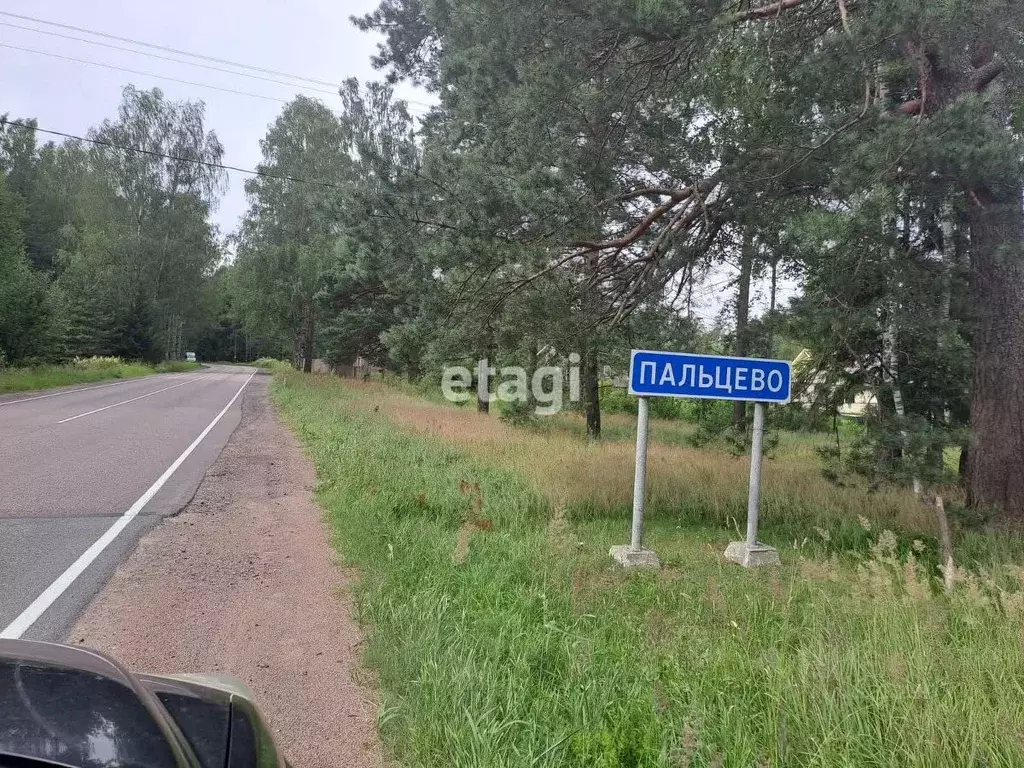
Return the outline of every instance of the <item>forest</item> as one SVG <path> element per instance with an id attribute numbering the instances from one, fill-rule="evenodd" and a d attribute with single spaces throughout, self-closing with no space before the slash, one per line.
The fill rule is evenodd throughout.
<path id="1" fill-rule="evenodd" d="M 198 101 L 172 102 L 159 91 L 126 87 L 118 114 L 79 139 L 52 140 L 28 116 L 5 116 L 0 134 L 0 362 L 13 367 L 103 354 L 150 361 L 179 359 L 188 348 L 205 360 L 244 361 L 271 355 L 310 369 L 316 357 L 338 366 L 359 358 L 413 380 L 439 381 L 443 365 L 474 365 L 480 358 L 532 368 L 580 354 L 588 433 L 600 438 L 603 381 L 624 368 L 631 347 L 789 358 L 806 348 L 812 359 L 799 373 L 814 388 L 808 410 L 830 423 L 837 406 L 866 390 L 875 395 L 860 449 L 842 457 L 845 467 L 884 482 L 921 485 L 947 482 L 952 451 L 967 502 L 1001 528 L 1024 523 L 1024 183 L 1022 160 L 1024 6 L 1003 0 L 880 2 L 876 0 L 643 0 L 520 0 L 383 0 L 376 11 L 352 23 L 382 37 L 375 63 L 380 83 L 341 82 L 337 101 L 297 97 L 286 105 L 261 142 L 263 161 L 244 182 L 249 208 L 235 232 L 218 232 L 209 219 L 226 186 L 223 150 Z M 393 92 L 400 81 L 422 87 L 437 103 L 417 116 Z M 715 285 L 721 312 L 711 321 L 692 312 L 693 295 Z M 730 421 L 742 433 L 748 413 L 740 403 Z"/>

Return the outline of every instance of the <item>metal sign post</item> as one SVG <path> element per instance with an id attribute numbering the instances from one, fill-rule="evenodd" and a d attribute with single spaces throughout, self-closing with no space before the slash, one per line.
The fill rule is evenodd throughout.
<path id="1" fill-rule="evenodd" d="M 763 440 L 765 420 L 765 407 L 763 403 L 755 403 L 752 434 L 751 459 L 748 496 L 748 512 L 746 542 L 747 547 L 754 546 L 757 542 L 762 461 L 763 455 Z"/>
<path id="2" fill-rule="evenodd" d="M 660 567 L 660 561 L 654 551 L 643 547 L 644 506 L 646 493 L 647 459 L 649 440 L 649 397 L 638 397 L 637 433 L 631 539 L 629 546 L 616 546 L 611 549 L 610 554 L 621 564 L 628 567 Z"/>
<path id="3" fill-rule="evenodd" d="M 633 510 L 631 540 L 630 546 L 633 552 L 639 552 L 642 548 L 644 513 L 644 506 L 646 490 L 647 458 L 649 439 L 649 400 L 645 397 L 640 397 L 638 407 L 637 437 L 633 503 Z"/>
<path id="4" fill-rule="evenodd" d="M 779 564 L 778 551 L 757 541 L 766 403 L 788 403 L 791 396 L 792 369 L 789 361 L 684 354 L 680 353 L 633 350 L 631 357 L 628 392 L 639 397 L 632 533 L 630 545 L 613 547 L 610 554 L 624 566 L 658 567 L 661 563 L 653 551 L 642 546 L 646 486 L 649 410 L 649 397 L 673 397 L 754 401 L 754 415 L 746 541 L 730 543 L 725 554 L 727 559 L 748 567 Z"/>
<path id="5" fill-rule="evenodd" d="M 778 565 L 780 562 L 777 550 L 758 541 L 758 530 L 764 431 L 765 425 L 765 403 L 757 402 L 754 406 L 749 487 L 748 494 L 748 510 L 746 540 L 742 542 L 733 542 L 728 545 L 725 554 L 726 559 L 748 567 L 754 567 L 768 565 Z"/>

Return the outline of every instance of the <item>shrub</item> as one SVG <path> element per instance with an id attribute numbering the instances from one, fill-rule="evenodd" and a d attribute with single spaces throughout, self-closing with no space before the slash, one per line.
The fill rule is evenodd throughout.
<path id="1" fill-rule="evenodd" d="M 157 366 L 157 370 L 161 372 L 167 372 L 171 373 L 193 371 L 201 367 L 198 362 L 192 362 L 176 360 L 171 360 L 164 362 Z"/>
<path id="2" fill-rule="evenodd" d="M 252 363 L 253 366 L 266 369 L 272 373 L 278 373 L 292 370 L 293 368 L 289 362 L 267 357 L 262 357 Z"/>
<path id="3" fill-rule="evenodd" d="M 631 413 L 635 414 L 637 410 L 637 399 L 629 394 L 625 389 L 612 386 L 609 382 L 603 382 L 600 389 L 601 407 L 602 413 L 612 414 L 613 413 Z"/>
<path id="4" fill-rule="evenodd" d="M 830 431 L 832 424 L 832 415 L 819 408 L 807 408 L 798 403 L 789 403 L 791 404 L 770 409 L 769 416 L 772 426 L 779 429 L 796 432 L 821 432 Z"/>
<path id="5" fill-rule="evenodd" d="M 125 363 L 121 358 L 112 356 L 94 356 L 86 358 L 75 358 L 72 365 L 79 370 L 96 371 L 105 371 L 117 369 Z"/>
<path id="6" fill-rule="evenodd" d="M 676 398 L 659 397 L 655 398 L 650 398 L 649 409 L 650 416 L 656 418 L 670 420 L 676 420 L 685 418 L 686 410 L 683 406 L 685 401 Z"/>
<path id="7" fill-rule="evenodd" d="M 529 425 L 535 420 L 534 411 L 534 406 L 528 402 L 515 401 L 517 402 L 500 403 L 500 420 L 510 425 L 519 427 Z"/>
<path id="8" fill-rule="evenodd" d="M 604 382 L 601 388 L 601 411 L 606 414 L 619 413 L 636 414 L 638 409 L 638 398 L 629 394 L 626 389 L 612 386 L 609 382 Z M 660 397 L 650 399 L 650 415 L 655 418 L 670 420 L 692 420 L 693 411 L 692 404 L 684 400 L 673 398 Z"/>

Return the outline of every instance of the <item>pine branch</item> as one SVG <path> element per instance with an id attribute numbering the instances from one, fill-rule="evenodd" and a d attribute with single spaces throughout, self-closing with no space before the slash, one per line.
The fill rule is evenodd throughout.
<path id="1" fill-rule="evenodd" d="M 651 210 L 639 223 L 626 233 L 616 238 L 602 241 L 579 241 L 570 245 L 579 251 L 578 256 L 586 253 L 607 250 L 621 250 L 627 247 L 645 235 L 655 223 L 670 212 L 680 203 L 690 198 L 695 192 L 702 197 L 706 197 L 719 183 L 723 173 L 719 171 L 707 179 L 685 190 L 678 190 L 670 199 Z"/>
<path id="2" fill-rule="evenodd" d="M 671 199 L 653 208 L 634 228 L 617 238 L 603 241 L 579 241 L 572 243 L 571 247 L 578 249 L 580 254 L 605 250 L 609 249 L 620 250 L 628 246 L 646 234 L 654 224 L 678 205 L 679 201 Z"/>
<path id="3" fill-rule="evenodd" d="M 1006 64 L 1002 59 L 994 58 L 986 64 L 976 69 L 971 84 L 973 90 L 977 93 L 983 92 L 987 87 L 993 81 L 1006 70 Z"/>
<path id="4" fill-rule="evenodd" d="M 913 113 L 908 111 L 909 103 L 903 106 L 903 111 L 908 114 L 916 114 L 921 117 L 936 106 L 930 103 L 930 97 L 935 91 L 935 68 L 930 54 L 926 47 L 925 43 L 915 38 L 907 41 L 905 45 L 908 56 L 913 61 L 918 77 L 918 88 L 921 94 L 919 104 L 915 105 Z"/>
<path id="5" fill-rule="evenodd" d="M 601 204 L 606 204 L 610 202 L 624 202 L 641 197 L 654 196 L 659 196 L 668 197 L 678 202 L 687 199 L 692 195 L 693 191 L 691 187 L 683 188 L 661 187 L 646 187 L 627 192 L 605 201 Z"/>
<path id="6" fill-rule="evenodd" d="M 779 16 L 782 12 L 805 4 L 808 0 L 777 0 L 779 1 L 766 6 L 762 6 L 735 13 L 725 17 L 721 22 L 725 25 L 740 23 L 746 21 L 766 19 Z"/>
<path id="7" fill-rule="evenodd" d="M 846 0 L 838 0 L 838 5 L 843 28 L 847 34 L 851 34 L 851 30 L 849 18 L 849 14 L 846 2 Z"/>

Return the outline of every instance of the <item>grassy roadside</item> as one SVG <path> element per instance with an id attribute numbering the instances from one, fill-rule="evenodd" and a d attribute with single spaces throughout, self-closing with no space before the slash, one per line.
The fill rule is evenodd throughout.
<path id="1" fill-rule="evenodd" d="M 295 370 L 291 364 L 285 361 L 272 358 L 263 357 L 258 359 L 250 365 L 264 369 L 271 373 L 287 373 Z"/>
<path id="2" fill-rule="evenodd" d="M 1023 762 L 1024 572 L 1011 566 L 984 575 L 964 574 L 953 598 L 936 595 L 926 536 L 906 553 L 884 528 L 923 526 L 911 501 L 850 488 L 833 496 L 798 460 L 773 464 L 766 502 L 766 538 L 782 545 L 782 534 L 802 528 L 806 537 L 785 548 L 781 570 L 751 573 L 723 563 L 720 556 L 742 497 L 742 460 L 670 446 L 653 446 L 650 539 L 668 566 L 656 574 L 628 574 L 611 566 L 606 550 L 626 537 L 631 466 L 628 445 L 585 446 L 566 434 L 538 435 L 373 386 L 287 373 L 274 379 L 273 396 L 318 467 L 318 492 L 344 560 L 359 569 L 358 606 L 368 637 L 366 660 L 378 673 L 383 699 L 381 734 L 400 762 L 409 766 L 855 766 L 1015 765 Z M 859 514 L 866 519 L 857 526 L 871 546 L 847 554 L 841 541 Z"/>
<path id="3" fill-rule="evenodd" d="M 0 393 L 29 391 L 96 382 L 112 379 L 124 379 L 159 373 L 199 370 L 200 364 L 175 361 L 166 362 L 156 365 L 123 361 L 117 358 L 91 358 L 64 365 L 50 365 L 0 370 Z"/>

